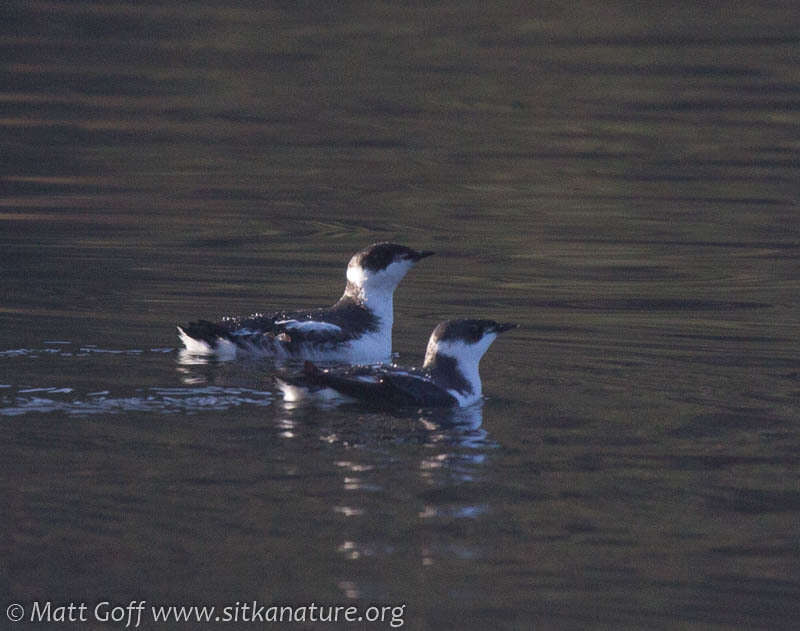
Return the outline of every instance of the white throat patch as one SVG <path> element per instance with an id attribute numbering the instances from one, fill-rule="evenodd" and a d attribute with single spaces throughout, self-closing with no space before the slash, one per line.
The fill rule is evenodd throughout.
<path id="1" fill-rule="evenodd" d="M 496 338 L 497 333 L 487 333 L 477 343 L 469 344 L 460 340 L 442 340 L 430 339 L 427 347 L 424 365 L 428 366 L 432 363 L 437 354 L 449 357 L 455 360 L 457 369 L 470 385 L 472 392 L 466 395 L 455 390 L 447 390 L 450 394 L 456 398 L 461 406 L 471 405 L 482 397 L 482 386 L 479 371 L 480 360 Z"/>

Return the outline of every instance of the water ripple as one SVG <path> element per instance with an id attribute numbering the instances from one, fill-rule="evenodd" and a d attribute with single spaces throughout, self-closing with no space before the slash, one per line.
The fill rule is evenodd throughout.
<path id="1" fill-rule="evenodd" d="M 91 355 L 127 355 L 138 356 L 146 353 L 167 354 L 176 351 L 171 347 L 164 347 L 145 349 L 112 349 L 100 348 L 95 345 L 82 345 L 72 350 L 68 347 L 73 343 L 65 341 L 45 341 L 44 344 L 49 344 L 54 346 L 46 348 L 21 348 L 0 350 L 0 358 L 33 357 L 38 357 L 42 355 L 66 357 L 85 357 Z"/>
<path id="2" fill-rule="evenodd" d="M 0 416 L 17 416 L 32 413 L 45 413 L 58 412 L 70 415 L 85 415 L 136 412 L 143 412 L 167 414 L 172 413 L 192 413 L 206 411 L 221 411 L 244 405 L 267 406 L 272 402 L 272 393 L 247 388 L 208 386 L 193 388 L 151 388 L 138 390 L 130 396 L 111 396 L 108 391 L 90 393 L 81 398 L 60 398 L 54 395 L 71 394 L 72 388 L 28 388 L 17 391 L 15 395 L 0 396 Z"/>

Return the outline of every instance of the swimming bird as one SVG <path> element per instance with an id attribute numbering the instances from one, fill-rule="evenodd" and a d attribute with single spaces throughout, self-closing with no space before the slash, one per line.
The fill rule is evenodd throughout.
<path id="1" fill-rule="evenodd" d="M 307 399 L 329 401 L 336 403 L 355 400 L 379 407 L 392 407 L 411 406 L 427 408 L 438 407 L 466 407 L 478 401 L 482 398 L 482 387 L 478 369 L 481 358 L 499 334 L 518 325 L 478 319 L 461 319 L 441 322 L 434 329 L 429 339 L 422 368 L 403 369 L 395 366 L 364 366 L 333 368 L 324 371 L 307 360 L 303 373 L 290 377 L 275 379 L 286 402 L 293 402 Z"/>
<path id="2" fill-rule="evenodd" d="M 178 327 L 178 334 L 188 353 L 194 355 L 215 355 L 220 359 L 232 359 L 241 353 L 270 356 L 280 359 L 313 359 L 319 361 L 340 361 L 350 363 L 388 362 L 392 351 L 393 294 L 400 281 L 420 260 L 433 254 L 429 251 L 417 251 L 402 245 L 384 242 L 374 244 L 356 253 L 349 261 L 346 274 L 347 282 L 343 296 L 332 307 L 309 310 L 281 311 L 266 315 L 258 313 L 245 317 L 227 317 L 218 322 L 200 320 Z"/>

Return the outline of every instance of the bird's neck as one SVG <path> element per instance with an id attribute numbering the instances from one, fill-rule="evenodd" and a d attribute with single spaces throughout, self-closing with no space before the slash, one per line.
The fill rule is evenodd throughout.
<path id="1" fill-rule="evenodd" d="M 370 288 L 348 281 L 345 291 L 341 299 L 343 301 L 352 301 L 359 305 L 368 309 L 372 312 L 379 321 L 379 328 L 383 331 L 387 331 L 390 335 L 393 324 L 393 291 L 388 291 L 381 288 Z"/>
<path id="2" fill-rule="evenodd" d="M 426 359 L 424 366 L 429 372 L 432 380 L 439 386 L 449 391 L 453 391 L 463 398 L 472 400 L 480 397 L 482 393 L 481 381 L 479 375 L 477 363 L 472 362 L 460 361 L 454 357 L 441 353 L 437 353 Z"/>

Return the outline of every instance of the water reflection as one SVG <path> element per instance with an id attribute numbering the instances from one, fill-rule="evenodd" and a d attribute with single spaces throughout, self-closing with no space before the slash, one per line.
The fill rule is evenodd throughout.
<path id="1" fill-rule="evenodd" d="M 344 565 L 340 586 L 351 598 L 361 594 L 362 563 L 386 562 L 401 555 L 405 563 L 415 563 L 419 567 L 431 567 L 442 561 L 474 559 L 483 555 L 483 544 L 475 541 L 462 541 L 456 544 L 451 539 L 452 528 L 461 528 L 458 524 L 487 518 L 493 511 L 492 502 L 481 491 L 484 469 L 498 446 L 483 426 L 483 405 L 463 409 L 385 414 L 365 411 L 357 405 L 323 409 L 316 406 L 276 405 L 275 424 L 281 436 L 308 444 L 308 440 L 316 440 L 335 450 L 331 468 L 337 480 L 337 486 L 328 492 L 329 509 L 337 519 L 337 540 L 334 544 L 335 553 L 354 565 L 349 573 Z M 383 454 L 392 454 L 389 460 L 383 460 Z M 408 534 L 419 530 L 422 536 Z M 342 448 L 347 457 L 341 459 Z"/>
<path id="2" fill-rule="evenodd" d="M 201 366 L 206 365 L 214 361 L 214 358 L 207 355 L 194 354 L 185 348 L 179 348 L 177 354 L 177 361 L 180 366 L 190 367 L 193 366 Z M 188 373 L 188 370 L 183 370 L 180 372 Z M 193 377 L 189 377 L 188 378 L 193 379 Z"/>
<path id="3" fill-rule="evenodd" d="M 390 559 L 401 553 L 409 560 L 416 558 L 419 567 L 429 567 L 444 559 L 473 559 L 482 555 L 482 545 L 465 542 L 453 544 L 448 531 L 458 522 L 486 519 L 492 512 L 492 503 L 483 495 L 479 486 L 484 470 L 498 446 L 483 426 L 484 402 L 469 407 L 437 410 L 398 410 L 390 413 L 369 411 L 356 404 L 286 402 L 276 393 L 278 402 L 264 420 L 274 428 L 276 437 L 297 446 L 302 454 L 313 452 L 317 454 L 313 467 L 332 472 L 337 482 L 327 490 L 326 506 L 338 522 L 338 537 L 333 550 L 346 560 L 357 564 L 365 560 Z M 182 382 L 204 385 L 226 383 L 236 371 L 258 372 L 267 384 L 276 371 L 299 369 L 296 363 L 277 362 L 268 358 L 233 365 L 204 357 L 178 355 L 178 369 Z M 390 523 L 402 523 L 413 529 L 422 527 L 427 535 L 412 545 L 387 534 L 392 531 Z M 357 573 L 343 577 L 339 584 L 348 598 L 356 598 L 361 592 Z M 400 462 L 384 461 L 382 456 L 391 444 L 405 454 Z M 300 475 L 312 465 L 301 456 L 291 464 L 292 475 Z M 397 493 L 397 488 L 412 494 L 399 501 L 387 512 L 386 498 Z M 332 454 L 329 463 L 318 459 L 325 453 Z M 385 523 L 386 530 L 376 531 L 375 523 Z"/>

